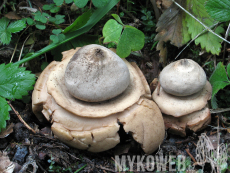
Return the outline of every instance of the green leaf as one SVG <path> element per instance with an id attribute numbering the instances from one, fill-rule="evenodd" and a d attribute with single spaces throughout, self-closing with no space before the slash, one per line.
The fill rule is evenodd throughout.
<path id="1" fill-rule="evenodd" d="M 200 43 L 202 49 L 206 49 L 207 52 L 211 52 L 212 54 L 216 54 L 218 55 L 221 51 L 221 47 L 222 47 L 221 45 L 222 39 L 221 39 L 210 32 L 208 32 L 200 36 L 195 40 L 195 44 L 198 45 Z M 215 34 L 216 32 L 219 36 L 222 33 L 226 32 L 225 31 L 221 26 L 218 26 L 215 30 Z"/>
<path id="2" fill-rule="evenodd" d="M 47 13 L 44 12 L 43 11 L 42 16 L 47 17 L 52 17 Z"/>
<path id="3" fill-rule="evenodd" d="M 4 17 L 1 19 L 0 20 L 0 41 L 4 44 L 9 44 L 11 40 L 12 33 L 18 32 L 25 28 L 26 25 L 24 21 L 22 20 L 20 20 L 10 23 L 9 27 L 8 25 L 10 21 L 10 20 Z"/>
<path id="4" fill-rule="evenodd" d="M 46 17 L 42 15 L 40 11 L 35 12 L 37 13 L 33 13 L 35 14 L 34 18 L 35 20 L 40 22 L 45 23 L 47 22 L 47 18 Z"/>
<path id="5" fill-rule="evenodd" d="M 35 83 L 35 79 L 34 74 L 29 74 L 31 73 L 30 71 L 26 71 L 24 67 L 20 67 L 20 69 L 17 65 L 9 63 L 11 64 L 4 65 L 6 64 L 1 64 L 0 67 L 0 96 L 1 96 L 8 99 L 13 99 L 13 98 L 17 99 L 21 99 L 22 97 L 23 96 L 28 94 L 27 91 L 33 89 L 33 84 Z"/>
<path id="6" fill-rule="evenodd" d="M 205 7 L 210 16 L 214 19 L 221 22 L 225 22 L 230 20 L 230 1 L 228 0 L 208 0 L 205 5 Z"/>
<path id="7" fill-rule="evenodd" d="M 51 13 L 55 13 L 59 12 L 61 8 L 57 6 L 56 6 L 50 10 Z"/>
<path id="8" fill-rule="evenodd" d="M 27 18 L 27 21 L 28 25 L 33 25 L 35 23 L 33 19 L 29 18 Z"/>
<path id="9" fill-rule="evenodd" d="M 38 29 L 43 30 L 47 27 L 46 26 L 41 24 L 37 24 L 35 25 Z"/>
<path id="10" fill-rule="evenodd" d="M 98 8 L 102 8 L 104 6 L 108 3 L 108 0 L 92 0 L 93 5 Z"/>
<path id="11" fill-rule="evenodd" d="M 48 62 L 44 61 L 45 62 L 42 62 L 41 68 L 42 72 L 49 64 Z"/>
<path id="12" fill-rule="evenodd" d="M 230 81 L 215 81 L 212 85 L 212 91 L 213 89 L 212 93 L 212 97 L 217 94 L 217 92 L 221 89 L 225 88 L 226 86 L 230 84 Z"/>
<path id="13" fill-rule="evenodd" d="M 230 80 L 229 82 L 225 69 L 224 65 L 220 62 L 219 62 L 216 67 L 216 68 L 210 78 L 210 80 L 209 80 L 213 88 L 212 97 L 221 89 L 222 89 L 228 85 L 230 84 Z"/>
<path id="14" fill-rule="evenodd" d="M 144 45 L 145 36 L 144 33 L 137 29 L 133 27 L 126 25 L 126 27 L 123 32 L 120 39 L 118 44 L 117 47 L 116 53 L 122 58 L 128 57 L 131 52 L 132 51 L 136 51 L 142 49 Z"/>
<path id="15" fill-rule="evenodd" d="M 45 4 L 47 5 L 43 5 L 42 9 L 43 7 L 43 10 L 50 10 L 55 7 L 55 4 Z"/>
<path id="16" fill-rule="evenodd" d="M 7 27 L 10 21 L 8 18 L 4 17 L 0 19 L 0 32 L 5 30 Z"/>
<path id="17" fill-rule="evenodd" d="M 204 5 L 206 0 L 187 0 L 187 5 L 186 9 L 189 9 L 189 12 L 192 14 L 203 23 L 207 26 L 209 27 L 215 24 L 216 23 L 214 19 L 212 19 L 206 11 Z M 212 36 L 211 33 L 207 32 L 199 36 L 195 41 L 196 45 L 201 44 L 201 47 L 206 49 L 207 52 L 211 52 L 212 54 L 216 54 L 218 55 L 221 50 L 221 44 L 222 40 L 216 36 Z M 191 35 L 192 39 L 194 38 L 204 30 L 204 27 L 198 22 L 190 16 L 188 15 L 187 14 L 185 19 L 187 23 L 188 31 Z M 215 32 L 218 34 L 222 33 L 224 31 L 222 27 L 218 26 L 218 27 Z"/>
<path id="18" fill-rule="evenodd" d="M 66 16 L 62 15 L 55 15 L 55 17 L 51 17 L 50 16 L 49 21 L 54 23 L 58 25 L 59 24 L 63 23 L 65 21 L 64 18 Z"/>
<path id="19" fill-rule="evenodd" d="M 78 29 L 82 27 L 87 23 L 90 18 L 92 14 L 92 11 L 90 10 L 84 13 L 75 20 L 71 25 L 66 28 L 65 29 L 63 32 L 64 34 L 70 32 L 76 31 Z"/>
<path id="20" fill-rule="evenodd" d="M 65 39 L 57 44 L 51 44 L 42 49 L 35 53 L 31 56 L 27 58 L 23 58 L 23 59 L 15 63 L 19 65 L 35 58 L 55 48 L 56 48 L 61 45 L 64 45 L 71 40 L 89 31 L 97 22 L 101 20 L 101 18 L 109 12 L 119 1 L 120 0 L 110 0 L 107 5 L 102 8 L 99 8 L 94 11 L 90 18 L 85 25 L 77 30 L 66 34 L 66 35 Z"/>
<path id="21" fill-rule="evenodd" d="M 11 23 L 10 24 L 7 29 L 9 32 L 14 33 L 18 32 L 24 29 L 26 26 L 25 22 L 21 21 L 23 20 L 19 20 Z"/>
<path id="22" fill-rule="evenodd" d="M 214 82 L 224 81 L 228 81 L 228 78 L 226 73 L 225 68 L 222 62 L 219 62 L 216 67 L 216 68 L 212 74 L 209 80 L 212 85 Z"/>
<path id="23" fill-rule="evenodd" d="M 52 43 L 58 43 L 59 41 L 59 40 L 58 36 L 54 35 L 50 35 L 50 39 L 54 42 Z"/>
<path id="24" fill-rule="evenodd" d="M 227 66 L 227 72 L 229 78 L 230 76 L 230 62 Z"/>
<path id="25" fill-rule="evenodd" d="M 66 0 L 64 1 L 68 4 L 73 2 L 73 0 Z"/>
<path id="26" fill-rule="evenodd" d="M 119 16 L 116 14 L 111 14 L 120 24 L 124 26 L 124 25 L 121 20 Z"/>
<path id="27" fill-rule="evenodd" d="M 80 8 L 81 8 L 85 7 L 88 1 L 89 0 L 74 0 L 75 5 Z"/>
<path id="28" fill-rule="evenodd" d="M 63 41 L 65 39 L 65 35 L 63 34 L 59 34 L 58 37 L 59 41 Z"/>
<path id="29" fill-rule="evenodd" d="M 9 114 L 9 112 L 11 109 L 7 102 L 4 98 L 0 97 L 0 108 L 1 106 L 0 113 L 0 131 L 1 133 L 1 129 L 6 128 L 6 120 L 9 120 L 10 119 Z"/>
<path id="30" fill-rule="evenodd" d="M 62 31 L 61 29 L 55 29 L 51 31 L 53 32 L 52 33 L 56 35 L 60 34 Z"/>
<path id="31" fill-rule="evenodd" d="M 5 32 L 0 31 L 0 41 L 4 44 L 9 44 L 11 40 L 11 36 L 13 36 L 10 34 L 12 33 L 6 30 Z"/>
<path id="32" fill-rule="evenodd" d="M 102 33 L 103 33 L 103 37 L 105 37 L 104 42 L 104 43 L 113 42 L 117 43 L 118 44 L 120 36 L 121 36 L 121 32 L 123 28 L 123 26 L 119 24 L 118 23 L 118 22 L 113 19 L 109 19 L 111 20 L 107 21 L 103 28 Z"/>
<path id="33" fill-rule="evenodd" d="M 211 105 L 213 109 L 217 109 L 218 107 L 216 96 L 213 96 L 211 100 Z"/>
<path id="34" fill-rule="evenodd" d="M 61 6 L 63 4 L 64 0 L 53 0 L 54 2 L 57 6 Z"/>

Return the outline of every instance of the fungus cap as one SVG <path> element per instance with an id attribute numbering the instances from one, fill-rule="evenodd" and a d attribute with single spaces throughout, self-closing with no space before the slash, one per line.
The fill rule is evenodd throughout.
<path id="1" fill-rule="evenodd" d="M 95 102 L 104 101 L 115 97 L 122 93 L 128 86 L 130 81 L 130 75 L 127 66 L 121 58 L 111 50 L 99 45 L 93 44 L 82 47 L 78 50 L 73 56 L 70 60 L 66 68 L 65 73 L 65 85 L 68 90 L 70 94 L 78 99 L 89 102 Z"/>
<path id="2" fill-rule="evenodd" d="M 176 96 L 169 94 L 164 91 L 162 87 L 160 87 L 159 96 L 158 93 L 158 89 L 155 89 L 155 90 L 152 96 L 153 100 L 156 102 L 160 109 L 162 113 L 169 115 L 171 115 L 175 117 L 179 117 L 196 111 L 200 110 L 205 107 L 205 106 L 207 103 L 207 101 L 211 99 L 212 89 L 211 85 L 207 80 L 206 83 L 202 90 L 192 95 L 186 96 Z"/>
<path id="3" fill-rule="evenodd" d="M 160 74 L 159 80 L 162 87 L 164 91 L 170 94 L 178 96 L 186 96 L 191 95 L 198 92 L 205 86 L 206 82 L 206 75 L 203 69 L 199 65 L 199 64 L 194 61 L 190 59 L 181 59 L 170 64 L 164 68 Z"/>
<path id="4" fill-rule="evenodd" d="M 128 86 L 124 92 L 116 97 L 106 101 L 100 102 L 87 102 L 77 99 L 70 94 L 69 91 L 65 85 L 65 81 L 64 76 L 66 67 L 71 58 L 71 56 L 69 56 L 65 53 L 64 59 L 55 66 L 50 73 L 47 82 L 47 90 L 50 95 L 54 98 L 58 105 L 62 106 L 65 109 L 79 116 L 89 117 L 93 118 L 98 117 L 104 117 L 119 112 L 121 112 L 128 107 L 132 105 L 139 100 L 141 96 L 146 94 L 146 87 L 147 83 L 143 83 L 141 78 L 138 73 L 133 66 L 124 59 L 122 60 L 128 68 L 130 76 L 130 82 Z M 69 51 L 69 53 L 71 55 L 73 50 Z"/>

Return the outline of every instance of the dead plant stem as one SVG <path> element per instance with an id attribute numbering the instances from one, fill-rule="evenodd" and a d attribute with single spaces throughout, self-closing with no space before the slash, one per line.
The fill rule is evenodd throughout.
<path id="1" fill-rule="evenodd" d="M 20 115 L 14 108 L 9 101 L 8 104 L 17 116 L 22 123 L 27 127 L 27 129 L 31 130 L 35 135 L 36 133 L 34 129 L 33 129 L 24 121 Z"/>

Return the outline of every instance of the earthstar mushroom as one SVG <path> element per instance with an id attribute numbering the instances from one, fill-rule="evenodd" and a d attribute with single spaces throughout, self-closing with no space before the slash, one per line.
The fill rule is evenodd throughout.
<path id="1" fill-rule="evenodd" d="M 160 88 L 156 88 L 153 93 L 152 97 L 159 107 L 163 115 L 165 123 L 166 129 L 170 129 L 169 131 L 182 136 L 186 136 L 186 129 L 194 130 L 195 132 L 202 129 L 207 126 L 210 122 L 211 118 L 210 112 L 208 108 L 205 109 L 207 101 L 211 99 L 212 88 L 210 83 L 207 81 L 205 72 L 197 63 L 192 60 L 188 59 L 183 59 L 174 62 L 165 67 L 160 74 L 159 79 L 160 84 Z M 194 127 L 188 124 L 195 124 Z"/>
<path id="2" fill-rule="evenodd" d="M 163 140 L 164 136 L 164 124 L 161 112 L 155 103 L 151 99 L 151 93 L 142 73 L 137 70 L 137 66 L 133 66 L 125 60 L 121 60 L 115 53 L 99 45 L 90 45 L 78 48 L 63 52 L 63 58 L 61 62 L 52 62 L 42 73 L 35 86 L 32 98 L 33 111 L 39 120 L 43 121 L 43 116 L 52 123 L 51 129 L 58 138 L 69 145 L 80 149 L 84 149 L 94 152 L 99 152 L 107 150 L 114 147 L 120 142 L 120 138 L 118 132 L 120 128 L 119 121 L 123 126 L 124 130 L 131 133 L 134 139 L 141 144 L 143 150 L 147 153 L 151 153 L 157 149 Z"/>

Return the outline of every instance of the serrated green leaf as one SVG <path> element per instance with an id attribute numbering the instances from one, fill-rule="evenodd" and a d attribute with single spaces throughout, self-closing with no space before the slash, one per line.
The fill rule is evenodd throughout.
<path id="1" fill-rule="evenodd" d="M 230 76 L 230 62 L 227 66 L 227 72 L 229 78 Z"/>
<path id="2" fill-rule="evenodd" d="M 50 10 L 51 13 L 55 13 L 59 12 L 61 8 L 57 6 L 56 6 Z"/>
<path id="3" fill-rule="evenodd" d="M 195 40 L 195 44 L 198 45 L 200 42 L 200 45 L 202 49 L 206 49 L 207 52 L 211 52 L 212 54 L 216 54 L 218 55 L 221 51 L 221 47 L 222 47 L 221 45 L 222 39 L 221 39 L 210 32 L 208 32 L 200 36 Z M 223 34 L 225 31 L 221 26 L 218 26 L 215 30 L 215 34 L 216 32 L 219 36 L 222 32 Z"/>
<path id="4" fill-rule="evenodd" d="M 62 31 L 61 29 L 55 29 L 51 31 L 53 32 L 52 33 L 56 35 L 60 34 Z"/>
<path id="5" fill-rule="evenodd" d="M 133 27 L 127 26 L 126 27 L 124 30 L 118 43 L 116 53 L 122 58 L 128 57 L 131 52 L 132 51 L 136 51 L 142 49 L 144 45 L 145 40 L 144 42 L 145 37 L 144 33 L 137 29 Z"/>
<path id="6" fill-rule="evenodd" d="M 20 31 L 24 29 L 26 26 L 25 22 L 21 21 L 23 20 L 19 20 L 11 23 L 10 24 L 7 28 L 8 31 L 12 33 L 15 33 Z"/>
<path id="7" fill-rule="evenodd" d="M 61 6 L 63 4 L 64 0 L 53 0 L 54 2 L 57 6 Z"/>
<path id="8" fill-rule="evenodd" d="M 27 18 L 27 21 L 28 25 L 33 25 L 34 24 L 34 20 L 30 18 Z"/>
<path id="9" fill-rule="evenodd" d="M 216 22 L 209 15 L 206 11 L 205 6 L 204 8 L 205 2 L 207 0 L 187 0 L 187 5 L 186 9 L 189 9 L 189 12 L 192 14 L 203 23 L 207 26 L 209 27 L 215 24 Z M 221 46 L 220 44 L 222 40 L 220 39 L 216 36 L 215 37 L 210 35 L 212 33 L 206 32 L 197 38 L 195 42 L 197 44 L 195 45 L 201 44 L 201 47 L 206 49 L 207 52 L 210 52 L 218 55 L 220 51 Z M 188 31 L 191 35 L 192 39 L 196 37 L 199 34 L 205 29 L 202 25 L 190 16 L 188 15 L 186 15 L 186 19 L 188 30 Z M 223 30 L 221 27 L 216 29 L 217 34 L 219 34 L 224 31 Z M 210 42 L 211 40 L 211 44 Z"/>
<path id="10" fill-rule="evenodd" d="M 11 64 L 4 65 L 6 64 L 1 64 L 0 67 L 0 96 L 1 96 L 8 99 L 13 99 L 13 98 L 17 99 L 21 99 L 23 95 L 27 95 L 28 94 L 27 91 L 33 89 L 33 85 L 35 82 L 35 78 L 34 74 L 29 74 L 31 73 L 30 71 L 26 71 L 24 67 L 20 67 L 20 69 L 17 65 L 9 63 Z"/>
<path id="11" fill-rule="evenodd" d="M 4 17 L 0 19 L 0 31 L 4 31 L 7 27 L 10 21 L 8 18 Z"/>
<path id="12" fill-rule="evenodd" d="M 208 0 L 205 5 L 205 7 L 210 16 L 214 19 L 221 22 L 225 22 L 230 20 L 230 1 L 228 0 Z"/>
<path id="13" fill-rule="evenodd" d="M 120 36 L 121 36 L 121 32 L 123 27 L 122 25 L 118 24 L 118 22 L 113 19 L 109 19 L 111 20 L 107 21 L 103 28 L 102 33 L 103 33 L 103 37 L 105 37 L 104 42 L 104 43 L 113 42 L 117 43 L 118 44 Z"/>
<path id="14" fill-rule="evenodd" d="M 35 27 L 41 30 L 43 30 L 47 27 L 45 25 L 39 24 L 34 25 L 37 26 Z"/>
<path id="15" fill-rule="evenodd" d="M 75 5 L 80 8 L 81 8 L 85 7 L 88 1 L 89 0 L 74 0 Z"/>
<path id="16" fill-rule="evenodd" d="M 7 102 L 4 98 L 0 97 L 0 108 L 1 106 L 0 113 L 0 131 L 1 133 L 1 129 L 6 128 L 6 120 L 9 120 L 10 119 L 9 114 L 9 112 L 11 109 Z"/>
<path id="17" fill-rule="evenodd" d="M 116 14 L 111 14 L 120 24 L 124 26 L 124 25 L 121 20 L 119 16 Z"/>
<path id="18" fill-rule="evenodd" d="M 93 5 L 98 8 L 102 8 L 104 6 L 108 3 L 108 0 L 92 0 Z"/>
<path id="19" fill-rule="evenodd" d="M 6 30 L 7 31 L 1 32 L 0 30 L 0 41 L 4 44 L 9 44 L 11 40 L 11 35 L 12 37 L 11 33 L 12 32 L 10 32 Z"/>
<path id="20" fill-rule="evenodd" d="M 92 11 L 90 10 L 84 13 L 75 20 L 71 25 L 66 28 L 65 29 L 63 32 L 64 34 L 67 33 L 75 31 L 80 28 L 82 27 L 87 23 L 90 18 L 92 14 Z"/>

